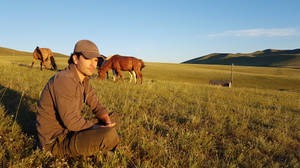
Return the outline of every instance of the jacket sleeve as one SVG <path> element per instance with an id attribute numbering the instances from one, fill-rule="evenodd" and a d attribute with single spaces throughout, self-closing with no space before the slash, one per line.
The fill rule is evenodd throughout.
<path id="1" fill-rule="evenodd" d="M 96 114 L 100 116 L 105 115 L 103 114 L 108 114 L 108 110 L 104 107 L 98 99 L 97 95 L 96 95 L 94 90 L 89 82 L 90 81 L 86 81 L 85 86 L 85 100 L 87 105 L 90 106 L 90 107 L 94 114 Z"/>
<path id="2" fill-rule="evenodd" d="M 71 78 L 61 78 L 57 77 L 54 83 L 54 91 L 56 102 L 56 106 L 58 114 L 61 120 L 66 128 L 72 131 L 79 131 L 91 127 L 94 123 L 91 121 L 86 120 L 82 117 L 81 112 L 81 104 L 83 103 L 82 98 L 82 91 L 81 93 L 78 87 Z"/>

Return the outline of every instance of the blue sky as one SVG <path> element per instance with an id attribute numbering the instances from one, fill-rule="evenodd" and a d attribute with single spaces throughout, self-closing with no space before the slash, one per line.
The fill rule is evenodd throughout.
<path id="1" fill-rule="evenodd" d="M 293 49 L 300 48 L 300 0 L 294 0 L 184 0 L 99 0 L 47 0 L 43 1 L 31 0 L 21 1 L 9 0 L 0 2 L 0 46 L 19 50 L 32 52 L 36 46 L 49 48 L 56 52 L 70 55 L 77 40 L 88 39 L 97 44 L 101 54 L 107 55 L 116 54 L 133 56 L 142 59 L 146 62 L 159 62 L 178 63 L 214 52 L 231 53 L 244 53 L 271 48 L 276 49 Z"/>

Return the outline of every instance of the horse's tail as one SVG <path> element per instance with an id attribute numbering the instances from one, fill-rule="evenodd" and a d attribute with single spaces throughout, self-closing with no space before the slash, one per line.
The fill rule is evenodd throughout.
<path id="1" fill-rule="evenodd" d="M 51 64 L 54 70 L 57 70 L 57 66 L 55 62 L 54 56 L 52 54 L 50 57 Z"/>
<path id="2" fill-rule="evenodd" d="M 142 60 L 140 60 L 141 62 L 141 69 L 139 70 L 141 70 L 146 66 Z"/>

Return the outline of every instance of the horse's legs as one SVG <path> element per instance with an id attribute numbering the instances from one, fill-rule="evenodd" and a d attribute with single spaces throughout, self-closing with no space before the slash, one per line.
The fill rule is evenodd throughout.
<path id="1" fill-rule="evenodd" d="M 112 68 L 113 77 L 113 81 L 116 81 L 116 78 L 118 78 L 118 76 L 117 72 L 113 69 Z"/>
<path id="2" fill-rule="evenodd" d="M 49 70 L 48 69 L 47 64 L 44 60 L 43 62 L 44 67 L 45 65 L 45 69 Z M 48 62 L 48 61 L 47 60 L 47 62 Z"/>
<path id="3" fill-rule="evenodd" d="M 143 76 L 141 72 L 140 72 L 141 84 L 143 83 Z"/>
<path id="4" fill-rule="evenodd" d="M 137 78 L 135 71 L 131 71 L 133 72 L 133 76 L 136 84 L 137 81 L 137 79 L 136 76 Z"/>
<path id="5" fill-rule="evenodd" d="M 118 80 L 118 76 L 119 75 L 121 79 L 124 83 L 124 80 L 120 70 L 118 69 L 116 69 L 116 73 L 119 74 L 117 75 L 117 82 Z"/>
<path id="6" fill-rule="evenodd" d="M 138 81 L 140 77 L 140 71 L 136 70 L 135 69 L 136 76 L 137 78 L 135 83 L 137 84 Z"/>
<path id="7" fill-rule="evenodd" d="M 133 75 L 131 70 L 130 72 L 129 70 L 130 80 L 129 82 L 131 83 Z"/>
<path id="8" fill-rule="evenodd" d="M 109 74 L 107 70 L 106 75 L 107 75 L 107 79 L 109 79 Z"/>
<path id="9" fill-rule="evenodd" d="M 40 65 L 40 70 L 42 71 L 43 60 L 42 62 L 41 60 Z"/>
<path id="10" fill-rule="evenodd" d="M 36 60 L 37 59 L 33 59 L 31 66 L 31 68 L 32 68 Z"/>
<path id="11" fill-rule="evenodd" d="M 33 60 L 31 65 L 31 69 L 32 68 L 35 62 L 35 60 Z"/>
<path id="12" fill-rule="evenodd" d="M 130 84 L 132 80 L 132 79 L 133 77 L 136 84 L 136 75 L 135 71 L 129 71 L 130 77 Z"/>

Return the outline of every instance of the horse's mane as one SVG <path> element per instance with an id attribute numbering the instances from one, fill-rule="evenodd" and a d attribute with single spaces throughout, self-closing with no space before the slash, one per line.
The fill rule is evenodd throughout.
<path id="1" fill-rule="evenodd" d="M 101 54 L 100 55 L 98 58 L 98 59 L 101 58 L 102 58 L 104 61 L 107 57 Z"/>
<path id="2" fill-rule="evenodd" d="M 40 54 L 41 57 L 43 57 L 42 53 L 38 45 L 36 48 L 37 53 Z"/>
<path id="3" fill-rule="evenodd" d="M 114 56 L 118 54 L 111 54 L 113 55 L 109 55 L 109 56 L 105 58 L 106 61 L 110 59 Z"/>
<path id="4" fill-rule="evenodd" d="M 111 69 L 112 64 L 112 60 L 110 58 L 109 60 L 105 60 L 105 61 L 101 67 L 100 66 L 100 70 L 106 72 L 110 69 Z"/>

